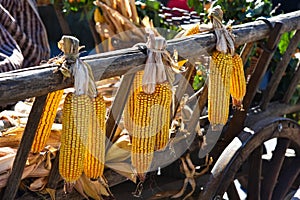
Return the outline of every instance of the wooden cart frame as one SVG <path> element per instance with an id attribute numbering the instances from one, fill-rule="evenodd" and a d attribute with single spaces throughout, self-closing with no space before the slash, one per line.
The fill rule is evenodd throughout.
<path id="1" fill-rule="evenodd" d="M 236 37 L 235 42 L 236 46 L 244 45 L 241 56 L 245 62 L 249 56 L 253 45 L 264 40 L 263 50 L 247 85 L 247 92 L 243 102 L 245 111 L 235 111 L 225 127 L 219 140 L 209 154 L 216 160 L 209 179 L 204 186 L 204 191 L 200 193 L 200 199 L 222 199 L 222 195 L 226 192 L 230 199 L 239 199 L 233 180 L 246 177 L 245 186 L 247 190 L 248 199 L 281 199 L 286 196 L 295 181 L 299 179 L 300 167 L 300 126 L 294 121 L 284 118 L 277 118 L 286 114 L 300 111 L 300 104 L 293 105 L 289 104 L 291 97 L 299 83 L 300 75 L 300 68 L 299 63 L 288 89 L 280 101 L 270 102 L 286 69 L 291 56 L 295 51 L 300 40 L 300 11 L 290 13 L 233 27 L 233 33 Z M 0 74 L 0 105 L 32 97 L 36 97 L 20 144 L 6 188 L 2 192 L 2 199 L 14 199 L 20 182 L 22 174 L 38 123 L 48 93 L 73 86 L 73 79 L 63 80 L 61 73 L 52 73 L 58 66 L 52 64 L 39 66 Z M 147 53 L 145 45 L 140 45 L 135 47 L 81 58 L 91 66 L 96 80 L 100 80 L 123 75 L 121 83 L 109 113 L 107 122 L 107 137 L 112 138 L 119 122 L 129 91 L 128 85 L 132 82 L 136 71 L 140 71 L 147 58 Z M 187 59 L 192 63 L 200 55 L 211 51 L 215 46 L 216 39 L 214 33 L 206 33 L 184 38 L 169 40 L 167 50 L 172 53 L 176 49 L 181 57 Z M 252 109 L 252 102 L 275 51 L 281 35 L 285 32 L 289 32 L 295 30 L 295 34 L 277 66 L 257 109 Z M 207 89 L 204 87 L 197 100 L 198 109 L 193 112 L 187 128 L 189 132 L 195 131 L 195 127 L 199 120 L 200 114 L 207 102 Z M 272 158 L 268 164 L 268 171 L 263 171 L 264 165 L 262 159 L 264 142 L 273 138 L 277 138 L 277 144 Z M 58 174 L 54 167 L 50 174 L 48 187 L 55 188 Z M 288 148 L 294 148 L 296 156 L 285 164 L 285 153 Z M 183 95 L 188 85 L 184 82 L 180 82 L 180 90 L 175 91 L 178 97 Z M 239 174 L 241 168 L 246 163 L 252 169 Z M 191 77 L 191 70 L 187 70 L 185 76 L 187 80 Z M 55 159 L 53 165 L 57 165 L 58 159 Z"/>

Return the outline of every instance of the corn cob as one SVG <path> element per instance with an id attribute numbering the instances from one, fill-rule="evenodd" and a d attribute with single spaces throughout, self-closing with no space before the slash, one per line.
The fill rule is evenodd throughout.
<path id="1" fill-rule="evenodd" d="M 64 104 L 62 121 L 63 127 L 62 126 L 61 144 L 59 162 L 59 171 L 62 177 L 68 182 L 73 182 L 77 180 L 81 175 L 83 171 L 87 141 L 87 133 L 89 130 L 90 118 L 92 111 L 92 104 L 90 98 L 86 95 L 77 95 L 70 93 L 66 96 Z"/>
<path id="2" fill-rule="evenodd" d="M 167 144 L 169 140 L 169 128 L 171 109 L 172 96 L 172 92 L 170 84 L 166 83 L 161 83 L 163 84 L 157 84 L 156 87 L 156 91 L 158 99 L 159 109 L 158 117 L 155 118 L 158 120 L 158 128 L 156 136 L 156 139 L 155 150 L 160 150 L 166 147 Z"/>
<path id="3" fill-rule="evenodd" d="M 39 123 L 35 136 L 31 149 L 32 154 L 33 153 L 37 153 L 41 151 L 44 147 L 50 135 L 53 122 L 54 122 L 59 104 L 60 101 L 62 97 L 64 90 L 57 90 L 59 91 L 52 92 L 47 95 L 46 103 L 41 117 Z"/>
<path id="4" fill-rule="evenodd" d="M 184 32 L 183 36 L 189 36 L 195 34 L 200 33 L 200 30 L 199 23 L 195 23 L 197 24 L 194 24 L 188 29 Z"/>
<path id="5" fill-rule="evenodd" d="M 144 179 L 144 174 L 148 171 L 151 165 L 154 150 L 160 150 L 166 147 L 169 137 L 170 108 L 172 97 L 172 92 L 169 83 L 163 83 L 161 84 L 157 84 L 155 90 L 154 94 L 147 94 L 141 91 L 136 96 L 134 107 L 133 123 L 132 142 L 132 164 L 136 169 L 136 170 L 139 175 L 140 179 Z"/>
<path id="6" fill-rule="evenodd" d="M 104 100 L 102 96 L 99 93 L 97 97 L 93 99 L 93 112 L 91 116 L 91 129 L 88 134 L 88 138 L 86 152 L 84 167 L 84 172 L 88 178 L 96 179 L 97 178 L 103 176 L 105 157 L 105 120 L 106 108 Z"/>
<path id="7" fill-rule="evenodd" d="M 145 177 L 145 173 L 149 170 L 152 161 L 155 143 L 155 135 L 157 128 L 157 121 L 156 119 L 158 115 L 158 110 L 155 104 L 157 100 L 156 97 L 157 93 L 151 94 L 147 94 L 141 91 L 137 96 L 134 106 L 134 118 L 133 123 L 134 123 L 132 135 L 132 152 L 131 154 L 132 164 L 135 168 L 140 179 L 143 180 Z"/>
<path id="8" fill-rule="evenodd" d="M 142 79 L 144 72 L 142 71 L 137 71 L 136 74 L 132 84 L 132 87 L 129 95 L 128 100 L 125 106 L 124 111 L 124 125 L 126 129 L 129 133 L 132 133 L 132 129 L 133 123 L 132 125 L 134 113 L 134 105 L 136 98 L 137 94 L 142 90 Z"/>
<path id="9" fill-rule="evenodd" d="M 227 121 L 228 116 L 229 112 L 230 92 L 230 78 L 232 71 L 232 57 L 230 53 L 226 54 L 216 51 L 214 51 L 211 58 L 210 65 L 209 83 L 208 94 L 208 118 L 213 128 L 217 125 L 224 125 Z"/>
<path id="10" fill-rule="evenodd" d="M 238 54 L 235 54 L 232 58 L 232 62 L 233 66 L 232 69 L 232 73 L 230 81 L 230 92 L 232 97 L 233 107 L 238 109 L 242 109 L 242 102 L 246 92 L 246 82 L 244 73 L 243 62 L 241 58 Z"/>

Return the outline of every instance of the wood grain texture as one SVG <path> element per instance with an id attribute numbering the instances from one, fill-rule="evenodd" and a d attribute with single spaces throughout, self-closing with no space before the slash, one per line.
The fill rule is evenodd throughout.
<path id="1" fill-rule="evenodd" d="M 73 79 L 68 79 L 64 81 L 60 73 L 52 73 L 58 67 L 54 65 L 43 65 L 41 66 L 33 67 L 0 74 L 0 105 L 25 99 L 30 97 L 43 95 L 56 90 L 73 86 Z M 137 46 L 130 48 L 84 57 L 82 59 L 91 65 L 95 78 L 95 80 L 99 80 L 121 75 L 139 70 L 145 62 L 147 57 L 145 53 L 145 44 L 141 44 L 139 47 Z M 213 33 L 201 33 L 189 37 L 170 40 L 169 39 L 167 49 L 171 54 L 175 48 L 181 57 L 192 61 L 197 60 L 197 56 L 207 54 L 215 47 L 216 39 Z M 235 45 L 238 46 L 249 42 L 253 42 L 268 37 L 270 30 L 267 24 L 260 20 L 233 27 L 233 32 L 235 36 Z M 284 25 L 280 32 L 285 32 L 293 30 L 300 29 L 300 11 L 298 11 L 278 16 L 268 19 L 273 24 L 277 21 L 281 21 Z"/>
<path id="2" fill-rule="evenodd" d="M 1 199 L 14 199 L 21 181 L 21 177 L 26 163 L 27 158 L 33 142 L 35 134 L 36 131 L 39 123 L 39 120 L 42 114 L 46 99 L 47 95 L 44 95 L 37 98 L 36 99 L 32 107 L 32 109 L 29 115 L 28 121 L 21 140 L 20 147 L 19 147 L 14 161 L 12 170 L 8 179 L 7 184 L 1 195 L 3 197 Z"/>

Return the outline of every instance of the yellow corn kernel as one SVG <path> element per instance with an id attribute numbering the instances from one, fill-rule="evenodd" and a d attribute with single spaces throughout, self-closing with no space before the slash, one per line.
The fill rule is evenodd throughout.
<path id="1" fill-rule="evenodd" d="M 89 131 L 90 117 L 92 113 L 92 103 L 90 99 L 87 95 L 82 95 L 78 96 L 73 94 L 74 93 L 69 93 L 65 99 L 63 111 L 62 124 L 62 129 L 61 142 L 59 162 L 59 172 L 66 182 L 73 182 L 77 180 L 81 175 L 83 171 L 86 150 L 87 140 L 87 132 Z"/>
<path id="2" fill-rule="evenodd" d="M 106 126 L 105 122 L 106 110 L 106 106 L 102 95 L 98 94 L 98 95 L 93 101 L 93 112 L 91 116 L 91 123 L 90 130 L 88 134 L 88 138 L 86 152 L 84 167 L 84 172 L 88 178 L 96 179 L 103 175 L 105 159 L 105 144 L 106 132 L 105 134 Z"/>
<path id="3" fill-rule="evenodd" d="M 63 94 L 64 90 L 57 90 L 59 91 L 52 92 L 48 94 L 41 118 L 40 119 L 36 133 L 34 139 L 31 149 L 31 153 L 36 153 L 40 152 L 44 148 L 47 141 L 50 135 L 53 122 L 54 122 L 59 104 Z"/>
<path id="4" fill-rule="evenodd" d="M 158 117 L 157 112 L 158 114 L 158 109 L 155 105 L 156 98 L 156 94 L 147 94 L 141 91 L 137 96 L 134 106 L 133 126 L 132 139 L 132 147 L 131 158 L 132 164 L 135 168 L 139 176 L 139 178 L 143 180 L 145 178 L 145 174 L 149 171 L 153 157 L 155 142 L 155 137 L 156 139 L 155 133 L 157 129 L 157 122 L 156 118 Z"/>
<path id="5" fill-rule="evenodd" d="M 163 84 L 157 84 L 156 87 L 155 92 L 157 96 L 158 100 L 158 102 L 157 102 L 159 106 L 158 115 L 156 118 L 158 121 L 158 126 L 157 124 L 158 130 L 157 129 L 156 139 L 155 150 L 161 150 L 165 148 L 169 140 L 169 132 L 170 118 L 171 110 L 172 96 L 172 92 L 170 84 L 166 83 L 161 83 Z"/>
<path id="6" fill-rule="evenodd" d="M 230 92 L 230 78 L 232 71 L 232 57 L 229 53 L 225 54 L 217 51 L 213 51 L 210 63 L 210 67 L 208 93 L 208 118 L 212 126 L 213 127 L 217 125 L 224 125 L 227 121 L 229 112 Z"/>
<path id="7" fill-rule="evenodd" d="M 137 71 L 134 79 L 132 85 L 127 102 L 124 109 L 124 125 L 126 129 L 129 133 L 132 133 L 132 125 L 134 113 L 134 102 L 135 104 L 137 94 L 142 90 L 142 79 L 144 72 L 142 71 Z"/>
<path id="8" fill-rule="evenodd" d="M 184 36 L 189 36 L 195 34 L 200 33 L 200 30 L 199 23 L 195 23 L 197 24 L 193 24 L 189 29 L 187 29 L 183 35 Z"/>
<path id="9" fill-rule="evenodd" d="M 232 58 L 232 65 L 233 63 L 231 79 L 230 84 L 230 91 L 233 101 L 233 107 L 240 109 L 242 109 L 242 102 L 246 92 L 246 82 L 244 72 L 243 62 L 241 58 L 238 54 L 235 54 Z"/>

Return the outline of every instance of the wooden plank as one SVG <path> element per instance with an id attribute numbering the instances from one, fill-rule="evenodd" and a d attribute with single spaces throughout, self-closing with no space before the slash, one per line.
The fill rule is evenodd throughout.
<path id="1" fill-rule="evenodd" d="M 183 96 L 186 92 L 186 90 L 189 84 L 189 82 L 192 76 L 194 71 L 195 71 L 195 67 L 189 62 L 187 64 L 187 70 L 181 78 L 176 89 L 175 96 L 174 114 L 173 112 L 172 114 L 174 119 L 176 112 L 180 104 L 180 102 Z"/>
<path id="2" fill-rule="evenodd" d="M 271 200 L 272 194 L 276 184 L 277 184 L 277 180 L 285 158 L 286 149 L 287 149 L 290 143 L 289 139 L 283 138 L 278 138 L 277 140 L 277 144 L 275 150 L 271 153 L 273 153 L 271 160 L 268 164 L 268 166 L 263 178 L 262 183 L 262 187 L 261 194 L 262 192 L 261 198 L 267 200 Z"/>
<path id="3" fill-rule="evenodd" d="M 300 103 L 293 105 L 277 102 L 271 102 L 266 110 L 264 111 L 258 112 L 260 111 L 255 109 L 248 113 L 248 115 L 245 121 L 245 126 L 251 126 L 260 121 L 266 118 L 271 116 L 275 117 L 279 117 L 284 115 L 296 112 L 300 110 Z"/>
<path id="4" fill-rule="evenodd" d="M 12 72 L 0 73 L 0 105 L 25 99 L 30 97 L 43 95 L 56 90 L 71 87 L 73 83 L 72 79 L 63 80 L 61 74 L 57 73 L 53 74 L 53 70 L 58 66 L 52 65 L 45 65 L 41 66 L 18 70 Z M 142 45 L 142 49 L 136 46 L 131 48 L 84 57 L 82 59 L 88 63 L 92 68 L 96 80 L 104 79 L 125 74 L 129 71 L 136 71 L 143 67 L 142 65 L 145 63 L 147 56 L 145 52 L 145 45 Z M 174 49 L 177 49 L 180 57 L 191 60 L 196 60 L 199 55 L 204 55 L 211 51 L 215 46 L 216 39 L 213 33 L 203 33 L 184 38 L 173 39 L 168 41 L 167 50 L 172 53 Z M 257 41 L 267 37 L 270 32 L 268 25 L 261 21 L 255 21 L 233 27 L 233 32 L 236 37 L 234 42 L 238 46 L 250 42 Z M 277 16 L 269 19 L 273 25 L 276 21 L 280 21 L 286 25 L 279 31 L 277 33 L 287 32 L 293 30 L 300 29 L 300 11 L 297 11 L 286 14 Z"/>
<path id="5" fill-rule="evenodd" d="M 249 171 L 248 175 L 247 194 L 247 199 L 250 200 L 260 200 L 261 184 L 262 163 L 262 158 L 263 146 L 259 146 L 259 147 L 255 149 L 252 153 L 249 158 Z"/>
<path id="6" fill-rule="evenodd" d="M 298 84 L 300 80 L 300 61 L 298 61 L 297 68 L 297 70 L 296 70 L 292 79 L 289 85 L 289 87 L 284 96 L 282 100 L 282 102 L 286 103 L 290 103 L 289 102 L 292 97 L 292 96 L 296 89 L 296 87 Z"/>
<path id="7" fill-rule="evenodd" d="M 244 45 L 242 50 L 240 54 L 243 62 L 244 67 L 249 57 L 254 46 L 254 42 L 250 42 L 248 43 L 247 43 Z"/>
<path id="8" fill-rule="evenodd" d="M 124 75 L 121 81 L 121 84 L 118 90 L 109 113 L 108 118 L 106 122 L 106 137 L 110 140 L 112 139 L 120 121 L 125 105 L 127 101 L 131 86 L 135 76 L 135 73 Z M 109 146 L 108 144 L 107 149 Z"/>
<path id="9" fill-rule="evenodd" d="M 240 198 L 236 187 L 233 181 L 229 186 L 227 192 L 228 198 L 231 200 L 240 200 Z"/>
<path id="10" fill-rule="evenodd" d="M 295 181 L 299 175 L 300 173 L 300 157 L 298 156 L 293 159 L 293 160 L 289 165 L 289 166 L 285 168 L 285 170 L 281 173 L 277 184 L 275 188 L 272 196 L 272 200 L 283 199 L 289 191 Z"/>
<path id="11" fill-rule="evenodd" d="M 265 110 L 270 102 L 272 97 L 273 97 L 280 82 L 282 77 L 283 77 L 290 60 L 292 56 L 296 50 L 300 41 L 300 30 L 298 30 L 290 41 L 288 46 L 282 58 L 278 63 L 276 67 L 276 69 L 271 78 L 264 93 L 263 94 L 261 106 L 262 109 Z"/>
<path id="12" fill-rule="evenodd" d="M 21 177 L 26 163 L 27 158 L 33 142 L 35 134 L 36 131 L 38 126 L 39 120 L 42 114 L 44 105 L 46 101 L 47 95 L 42 95 L 44 96 L 37 97 L 35 100 L 30 113 L 29 116 L 28 121 L 26 126 L 21 140 L 20 147 L 19 147 L 14 161 L 12 170 L 7 182 L 7 184 L 4 190 L 3 191 L 1 200 L 2 199 L 14 199 L 21 181 Z"/>

